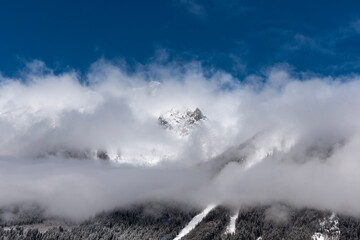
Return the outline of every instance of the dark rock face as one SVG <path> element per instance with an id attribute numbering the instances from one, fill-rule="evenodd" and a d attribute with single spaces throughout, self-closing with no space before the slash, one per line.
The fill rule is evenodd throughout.
<path id="1" fill-rule="evenodd" d="M 207 119 L 206 118 L 203 114 L 199 108 L 196 108 L 194 112 L 187 112 L 187 114 L 190 118 L 192 120 L 195 122 L 195 121 L 199 121 L 203 119 Z"/>
<path id="2" fill-rule="evenodd" d="M 64 148 L 58 147 L 60 148 L 54 149 L 44 154 L 39 155 L 38 157 L 42 158 L 43 157 L 52 156 L 65 158 L 80 159 L 88 159 L 92 158 L 92 154 L 90 150 L 88 149 L 83 149 L 81 150 L 73 148 Z"/>
<path id="3" fill-rule="evenodd" d="M 106 151 L 102 150 L 98 150 L 97 153 L 97 158 L 103 160 L 109 160 L 109 157 Z"/>
<path id="4" fill-rule="evenodd" d="M 169 122 L 162 117 L 160 116 L 158 119 L 158 121 L 159 125 L 166 129 L 172 129 L 172 127 Z"/>
<path id="5" fill-rule="evenodd" d="M 175 204 L 149 203 L 102 213 L 95 217 L 78 224 L 72 223 L 65 224 L 58 221 L 49 224 L 45 218 L 14 222 L 1 221 L 0 232 L 0 239 L 127 239 L 157 239 L 166 240 L 175 238 L 180 231 L 184 228 L 199 211 L 191 207 Z M 261 206 L 244 208 L 240 210 L 235 225 L 235 233 L 228 235 L 225 231 L 230 219 L 230 208 L 219 206 L 211 211 L 197 226 L 181 239 L 217 239 L 276 240 L 280 239 L 293 240 L 312 240 L 315 233 L 324 234 L 330 240 L 360 239 L 360 220 L 352 217 L 338 215 L 335 220 L 330 212 L 311 209 L 296 209 L 285 206 L 286 218 L 282 213 L 278 214 L 272 206 Z M 339 221 L 338 228 L 334 226 L 332 221 Z M 331 219 L 325 223 L 324 219 Z"/>

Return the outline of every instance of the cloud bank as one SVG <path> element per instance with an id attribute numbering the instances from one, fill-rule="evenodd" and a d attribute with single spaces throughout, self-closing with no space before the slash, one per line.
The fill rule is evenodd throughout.
<path id="1" fill-rule="evenodd" d="M 130 69 L 124 64 L 119 66 L 101 59 L 93 64 L 85 76 L 75 71 L 69 71 L 56 74 L 41 62 L 34 61 L 16 78 L 0 77 L 0 189 L 0 207 L 27 202 L 35 202 L 45 207 L 49 214 L 78 218 L 85 218 L 103 210 L 150 199 L 177 200 L 199 205 L 222 203 L 233 205 L 265 203 L 281 201 L 297 206 L 306 206 L 332 210 L 360 216 L 358 183 L 360 128 L 358 118 L 360 114 L 360 79 L 358 75 L 328 77 L 297 73 L 283 67 L 276 66 L 268 69 L 262 74 L 248 76 L 244 79 L 237 79 L 220 70 L 202 68 L 199 62 L 183 64 L 153 62 Z M 179 136 L 172 131 L 159 126 L 158 117 L 173 109 L 194 109 L 200 108 L 206 118 L 186 136 Z M 105 163 L 91 157 L 93 152 L 100 150 L 117 156 L 117 162 Z M 220 155 L 225 163 L 214 176 L 199 166 L 219 161 Z M 245 161 L 230 161 L 243 156 Z"/>

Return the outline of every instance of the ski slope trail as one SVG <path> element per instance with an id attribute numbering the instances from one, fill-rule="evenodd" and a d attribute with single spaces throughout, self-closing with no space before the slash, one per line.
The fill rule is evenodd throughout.
<path id="1" fill-rule="evenodd" d="M 180 232 L 174 239 L 175 240 L 179 240 L 183 237 L 185 236 L 192 230 L 206 217 L 208 213 L 216 207 L 216 205 L 209 205 L 200 213 L 193 218 Z"/>
<path id="2" fill-rule="evenodd" d="M 235 214 L 230 217 L 230 221 L 229 224 L 226 229 L 225 234 L 234 234 L 236 229 L 236 221 L 238 217 L 239 211 L 238 209 Z"/>

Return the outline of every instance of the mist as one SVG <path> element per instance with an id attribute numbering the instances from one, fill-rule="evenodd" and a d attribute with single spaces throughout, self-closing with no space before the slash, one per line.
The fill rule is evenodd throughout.
<path id="1" fill-rule="evenodd" d="M 360 215 L 359 167 L 360 115 L 360 79 L 358 75 L 335 76 L 321 76 L 314 73 L 298 73 L 288 67 L 276 66 L 265 68 L 263 72 L 238 79 L 221 70 L 205 68 L 198 62 L 181 63 L 156 61 L 130 68 L 125 63 L 117 64 L 104 60 L 99 60 L 84 74 L 72 70 L 56 73 L 40 61 L 33 61 L 15 78 L 0 76 L 0 190 L 0 208 L 13 204 L 32 202 L 43 206 L 48 214 L 79 219 L 83 219 L 102 211 L 135 203 L 154 200 L 183 202 L 203 207 L 209 204 L 225 204 L 236 206 L 282 202 L 299 207 L 311 207 L 345 213 L 356 216 Z M 169 110 L 200 109 L 206 117 L 185 136 L 180 136 L 173 131 L 159 127 L 158 118 Z M 238 154 L 247 156 L 245 162 L 229 162 L 214 175 L 199 166 L 216 161 L 218 156 L 233 156 Z M 116 161 L 104 161 L 93 157 L 93 152 L 100 150 L 119 156 Z"/>

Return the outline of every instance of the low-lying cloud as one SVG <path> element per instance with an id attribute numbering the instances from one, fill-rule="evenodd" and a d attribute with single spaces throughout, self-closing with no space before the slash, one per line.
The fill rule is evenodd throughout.
<path id="1" fill-rule="evenodd" d="M 33 61 L 18 79 L 2 77 L 0 83 L 0 179 L 0 207 L 25 202 L 35 202 L 45 207 L 49 214 L 81 218 L 87 217 L 103 210 L 151 199 L 176 200 L 196 204 L 223 203 L 233 205 L 282 202 L 294 205 L 329 209 L 354 215 L 360 214 L 358 185 L 360 181 L 357 171 L 359 167 L 360 113 L 360 78 L 356 75 L 332 77 L 315 76 L 311 74 L 299 74 L 280 67 L 269 68 L 264 74 L 252 75 L 240 80 L 220 70 L 204 69 L 196 62 L 183 65 L 175 63 L 160 64 L 155 62 L 139 66 L 133 70 L 102 60 L 93 64 L 85 77 L 74 71 L 56 74 L 41 62 Z M 171 130 L 159 126 L 158 117 L 172 109 L 188 109 L 192 110 L 200 109 L 207 118 L 194 127 L 189 136 L 179 136 Z M 227 164 L 214 175 L 198 166 L 218 161 L 218 156 L 235 158 L 245 155 L 244 162 Z M 100 150 L 118 156 L 118 163 L 106 163 L 90 157 L 92 152 Z"/>

